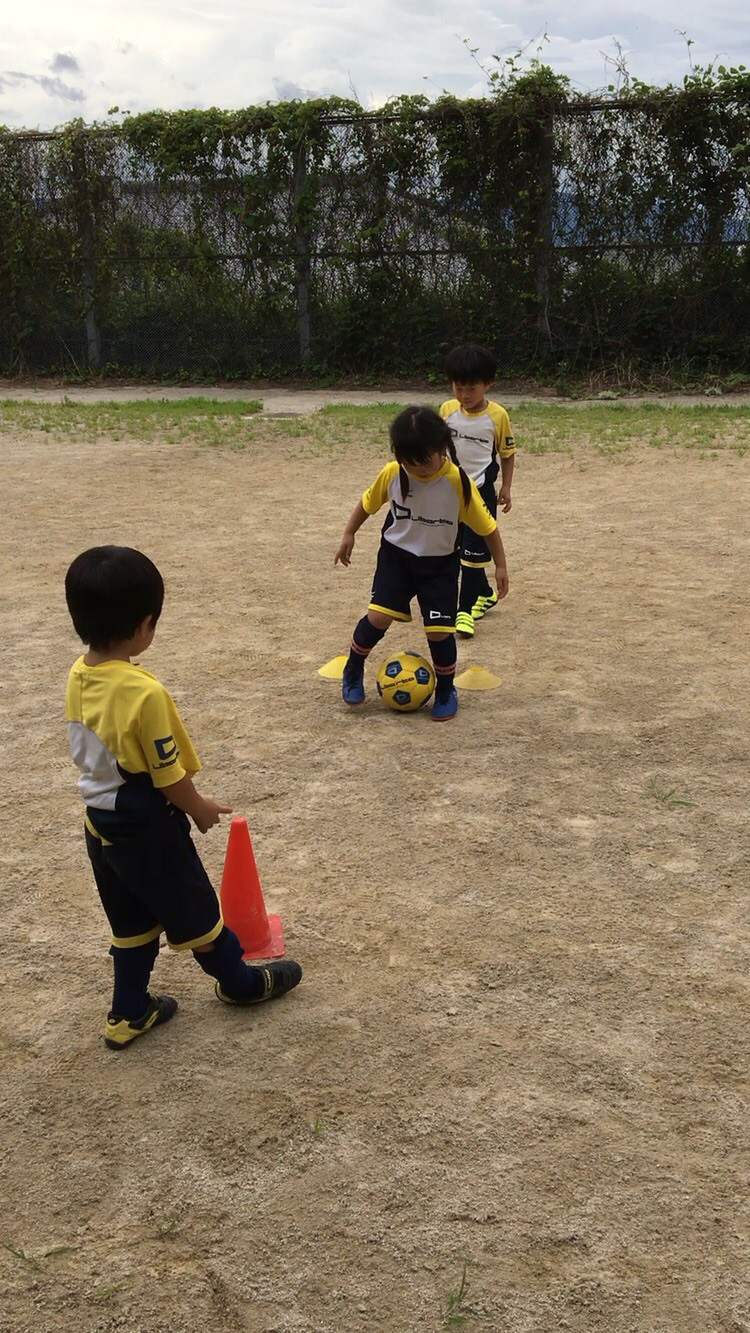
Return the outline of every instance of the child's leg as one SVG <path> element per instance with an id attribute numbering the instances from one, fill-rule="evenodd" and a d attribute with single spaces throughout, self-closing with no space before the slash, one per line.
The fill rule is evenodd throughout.
<path id="1" fill-rule="evenodd" d="M 459 560 L 458 551 L 451 556 L 432 561 L 422 560 L 418 596 L 436 676 L 436 689 L 432 715 L 435 720 L 446 720 L 453 717 L 457 709 L 457 696 L 454 686 L 456 662 L 456 636 Z"/>
<path id="2" fill-rule="evenodd" d="M 381 639 L 394 619 L 406 622 L 411 620 L 409 606 L 415 590 L 410 575 L 410 567 L 403 557 L 390 543 L 382 541 L 378 555 L 370 605 L 367 614 L 356 625 L 352 639 L 349 656 L 343 673 L 342 696 L 349 705 L 363 703 L 365 696 L 363 679 L 365 662 L 371 651 Z"/>
<path id="3" fill-rule="evenodd" d="M 391 622 L 392 618 L 382 613 L 370 611 L 355 626 L 345 670 L 352 675 L 362 677 L 366 660 L 372 650 L 382 638 Z"/>
<path id="4" fill-rule="evenodd" d="M 110 949 L 114 970 L 114 986 L 111 1011 L 112 1015 L 132 1021 L 140 1019 L 147 1010 L 150 1000 L 148 987 L 152 970 L 159 952 L 159 942 L 158 937 L 147 943 L 128 948 L 112 945 Z"/>
<path id="5" fill-rule="evenodd" d="M 454 688 L 454 681 L 457 658 L 456 638 L 454 634 L 442 635 L 428 634 L 428 641 L 436 677 L 436 700 L 446 700 Z"/>
<path id="6" fill-rule="evenodd" d="M 99 894 L 112 931 L 113 942 L 109 952 L 113 959 L 114 981 L 111 1014 L 131 1022 L 142 1018 L 150 1002 L 148 986 L 152 969 L 159 951 L 160 924 L 152 912 L 138 900 L 113 866 L 107 854 L 113 850 L 85 828 L 86 845 Z"/>
<path id="7" fill-rule="evenodd" d="M 152 911 L 133 894 L 129 885 L 112 864 L 108 855 L 113 847 L 93 835 L 87 826 L 86 843 L 100 897 L 112 930 L 113 941 L 110 953 L 113 959 L 114 983 L 112 1005 L 107 1017 L 104 1034 L 105 1044 L 112 1050 L 122 1050 L 153 1027 L 169 1020 L 177 1010 L 177 1002 L 170 996 L 149 994 L 149 983 L 151 972 L 158 953 L 161 928 Z"/>
<path id="8" fill-rule="evenodd" d="M 491 595 L 491 588 L 486 573 L 486 568 L 462 564 L 459 603 L 459 614 L 466 614 L 471 615 L 473 607 L 479 597 Z"/>
<path id="9" fill-rule="evenodd" d="M 165 801 L 153 813 L 148 832 L 133 845 L 118 849 L 116 853 L 122 867 L 127 865 L 127 875 L 158 916 L 172 948 L 181 951 L 191 951 L 202 969 L 217 981 L 219 998 L 238 1003 L 256 1002 L 280 995 L 296 986 L 301 978 L 300 966 L 291 960 L 256 967 L 243 962 L 240 941 L 223 923 L 217 896 L 192 840 L 188 817 Z"/>
<path id="10" fill-rule="evenodd" d="M 302 974 L 298 964 L 291 959 L 257 966 L 243 962 L 243 950 L 238 938 L 226 925 L 212 944 L 194 948 L 193 954 L 200 967 L 217 982 L 217 995 L 227 1002 L 240 1004 L 255 1003 L 281 995 L 298 984 Z"/>
<path id="11" fill-rule="evenodd" d="M 473 613 L 477 602 L 481 598 L 489 597 L 497 600 L 496 595 L 489 581 L 487 571 L 492 565 L 492 558 L 485 540 L 474 533 L 469 529 L 465 529 L 462 550 L 463 573 L 461 594 L 460 609 Z M 496 519 L 498 506 L 496 488 L 497 474 L 484 481 L 479 490 L 479 494 L 492 517 Z M 464 581 L 469 575 L 466 593 L 466 601 L 473 594 L 473 601 L 466 607 L 464 603 Z M 481 608 L 481 615 L 474 618 L 481 618 L 487 608 Z"/>

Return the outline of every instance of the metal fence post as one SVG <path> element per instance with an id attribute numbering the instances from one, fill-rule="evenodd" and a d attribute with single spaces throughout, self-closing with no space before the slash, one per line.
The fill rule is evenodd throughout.
<path id="1" fill-rule="evenodd" d="M 304 224 L 302 207 L 307 179 L 307 153 L 305 140 L 301 138 L 294 152 L 293 169 L 293 202 L 295 249 L 295 260 L 299 346 L 302 365 L 308 367 L 311 357 L 310 290 L 311 249 L 309 232 Z"/>
<path id="2" fill-rule="evenodd" d="M 94 257 L 94 230 L 90 203 L 85 138 L 78 134 L 72 152 L 72 170 L 75 200 L 75 212 L 81 249 L 82 267 L 82 287 L 84 302 L 88 369 L 96 371 L 101 367 L 101 337 L 94 306 L 96 290 L 96 271 Z"/>
<path id="3" fill-rule="evenodd" d="M 552 335 L 549 321 L 550 273 L 553 245 L 553 233 L 552 228 L 555 198 L 554 161 L 554 115 L 548 114 L 540 125 L 540 143 L 537 165 L 540 193 L 540 199 L 536 222 L 534 266 L 535 270 L 535 287 L 538 306 L 536 322 L 539 354 L 542 360 L 548 360 L 552 354 Z"/>

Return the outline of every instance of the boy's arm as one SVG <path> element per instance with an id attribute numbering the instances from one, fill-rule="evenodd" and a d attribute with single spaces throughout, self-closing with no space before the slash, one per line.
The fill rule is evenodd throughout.
<path id="1" fill-rule="evenodd" d="M 515 453 L 511 453 L 510 455 L 500 458 L 501 472 L 501 486 L 498 496 L 498 500 L 503 512 L 508 513 L 512 506 L 511 495 L 511 488 L 514 469 Z"/>
<path id="2" fill-rule="evenodd" d="M 509 585 L 505 554 L 499 531 L 496 529 L 484 537 L 495 563 L 495 575 L 499 600 L 507 595 Z"/>
<path id="3" fill-rule="evenodd" d="M 340 562 L 346 567 L 350 566 L 352 553 L 354 545 L 356 533 L 369 516 L 360 500 L 351 515 L 345 529 L 343 537 L 334 558 L 334 565 Z"/>
<path id="4" fill-rule="evenodd" d="M 191 817 L 201 833 L 205 833 L 212 827 L 218 823 L 220 814 L 232 812 L 232 808 L 222 806 L 210 798 L 203 797 L 196 789 L 190 776 L 186 776 L 176 782 L 160 788 L 164 796 L 179 809 Z"/>

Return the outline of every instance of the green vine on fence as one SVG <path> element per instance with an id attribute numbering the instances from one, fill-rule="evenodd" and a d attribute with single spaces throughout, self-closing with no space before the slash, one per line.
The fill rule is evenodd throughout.
<path id="1" fill-rule="evenodd" d="M 430 370 L 444 345 L 459 337 L 478 336 L 494 344 L 504 365 L 520 371 L 606 368 L 626 359 L 652 368 L 672 364 L 743 365 L 750 347 L 747 301 L 750 200 L 750 76 L 743 67 L 693 67 L 679 86 L 652 88 L 623 70 L 605 95 L 585 98 L 547 65 L 509 57 L 487 68 L 488 97 L 473 99 L 400 96 L 375 112 L 338 98 L 224 110 L 153 111 L 88 126 L 77 120 L 48 135 L 0 130 L 0 366 L 5 372 L 102 369 L 151 374 L 269 374 L 303 366 L 332 373 Z"/>

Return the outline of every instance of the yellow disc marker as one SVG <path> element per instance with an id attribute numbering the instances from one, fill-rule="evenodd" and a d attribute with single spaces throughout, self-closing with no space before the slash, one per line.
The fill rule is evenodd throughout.
<path id="1" fill-rule="evenodd" d="M 454 684 L 461 689 L 480 691 L 494 690 L 501 686 L 503 680 L 482 667 L 470 667 L 455 678 Z"/>
<path id="2" fill-rule="evenodd" d="M 335 681 L 341 681 L 343 677 L 343 670 L 347 660 L 347 655 L 341 655 L 335 657 L 318 669 L 318 675 L 325 679 Z"/>

